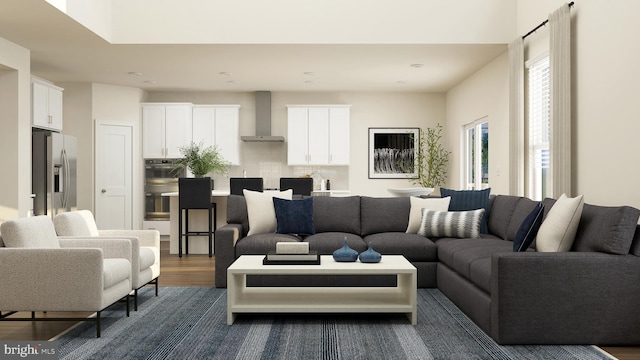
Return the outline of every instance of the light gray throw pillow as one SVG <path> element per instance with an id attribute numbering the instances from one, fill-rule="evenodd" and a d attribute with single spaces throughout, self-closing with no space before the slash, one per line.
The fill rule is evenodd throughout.
<path id="1" fill-rule="evenodd" d="M 424 209 L 421 223 L 417 234 L 423 236 L 430 238 L 442 237 L 465 238 L 479 238 L 481 222 L 485 211 L 484 209 L 480 209 L 468 211 L 435 211 Z"/>

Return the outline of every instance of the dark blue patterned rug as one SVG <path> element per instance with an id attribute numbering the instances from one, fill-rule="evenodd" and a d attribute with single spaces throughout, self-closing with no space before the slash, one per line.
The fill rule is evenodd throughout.
<path id="1" fill-rule="evenodd" d="M 84 322 L 58 337 L 60 359 L 294 359 L 529 359 L 611 359 L 596 347 L 588 346 L 499 346 L 436 289 L 418 289 L 418 325 L 412 326 L 404 314 L 336 315 L 239 315 L 233 326 L 226 325 L 226 290 L 206 287 L 162 287 L 159 297 L 154 297 L 152 288 L 148 287 L 141 290 L 139 297 L 139 311 L 131 313 L 131 317 L 125 318 L 122 303 L 103 313 L 102 338 L 95 338 L 95 324 Z"/>

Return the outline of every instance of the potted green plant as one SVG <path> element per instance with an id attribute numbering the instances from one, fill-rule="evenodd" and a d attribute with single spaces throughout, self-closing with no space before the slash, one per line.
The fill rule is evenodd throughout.
<path id="1" fill-rule="evenodd" d="M 435 188 L 444 184 L 447 177 L 447 168 L 450 152 L 444 148 L 441 142 L 443 127 L 439 124 L 434 128 L 428 128 L 425 130 L 420 129 L 420 144 L 417 150 L 416 158 L 417 174 L 417 178 L 411 180 L 412 183 L 427 188 Z"/>
<path id="2" fill-rule="evenodd" d="M 204 147 L 202 142 L 197 144 L 192 141 L 190 144 L 179 148 L 180 153 L 183 157 L 176 162 L 173 171 L 174 175 L 179 174 L 184 168 L 188 168 L 196 178 L 201 178 L 210 173 L 217 173 L 223 175 L 227 174 L 231 164 L 222 157 L 216 146 L 210 146 Z"/>

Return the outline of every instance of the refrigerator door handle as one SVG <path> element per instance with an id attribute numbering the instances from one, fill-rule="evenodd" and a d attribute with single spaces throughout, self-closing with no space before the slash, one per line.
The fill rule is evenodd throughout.
<path id="1" fill-rule="evenodd" d="M 64 148 L 61 155 L 63 164 L 64 176 L 62 203 L 63 208 L 68 211 L 69 209 L 67 208 L 68 204 L 68 200 L 69 194 L 68 189 L 70 189 L 70 176 L 69 163 L 67 155 Z"/>

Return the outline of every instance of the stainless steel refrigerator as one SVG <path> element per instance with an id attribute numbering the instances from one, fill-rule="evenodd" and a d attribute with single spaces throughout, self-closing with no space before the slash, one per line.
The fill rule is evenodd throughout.
<path id="1" fill-rule="evenodd" d="M 52 217 L 62 212 L 77 210 L 77 139 L 71 136 L 49 131 L 33 131 L 32 136 L 32 191 L 35 195 L 34 202 L 34 215 L 47 215 Z"/>

